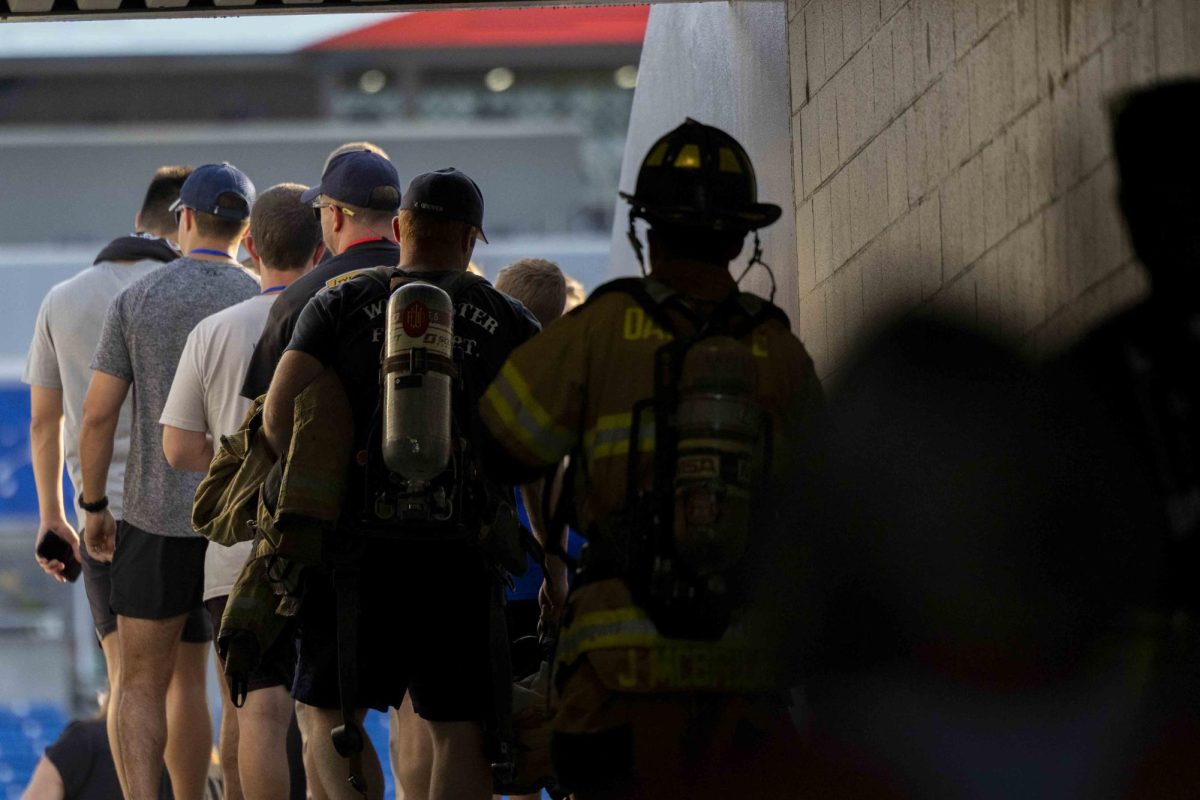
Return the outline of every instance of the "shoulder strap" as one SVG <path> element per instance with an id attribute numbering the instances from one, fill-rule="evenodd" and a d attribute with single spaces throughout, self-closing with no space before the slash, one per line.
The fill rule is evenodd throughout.
<path id="1" fill-rule="evenodd" d="M 394 267 L 380 266 L 358 271 L 353 277 L 367 276 L 385 288 L 389 287 L 393 275 L 398 269 Z"/>
<path id="2" fill-rule="evenodd" d="M 790 319 L 783 310 L 766 299 L 750 293 L 742 292 L 738 296 L 738 304 L 751 320 L 751 329 L 769 320 L 773 319 L 782 323 L 790 330 L 791 325 Z"/>
<path id="3" fill-rule="evenodd" d="M 675 291 L 658 282 L 634 277 L 624 277 L 608 282 L 596 288 L 581 307 L 586 307 L 602 296 L 618 293 L 631 297 L 653 319 L 665 330 L 674 332 L 674 323 L 666 312 L 666 305 L 679 296 Z M 673 306 L 681 313 L 690 318 L 695 315 L 681 303 L 677 302 Z"/>
<path id="4" fill-rule="evenodd" d="M 456 302 L 462 292 L 481 283 L 491 285 L 485 278 L 464 270 L 451 273 L 439 286 L 450 295 L 451 299 Z M 382 278 L 386 281 L 390 293 L 400 286 L 411 282 L 425 280 L 422 274 L 405 271 L 397 267 L 387 267 L 369 271 L 383 270 Z"/>

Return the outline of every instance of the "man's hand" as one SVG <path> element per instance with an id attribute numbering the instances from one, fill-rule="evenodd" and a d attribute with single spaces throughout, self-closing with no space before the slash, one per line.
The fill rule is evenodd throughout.
<path id="1" fill-rule="evenodd" d="M 568 567 L 558 558 L 550 555 L 547 559 L 547 574 L 540 589 L 538 600 L 540 612 L 538 626 L 539 635 L 555 630 L 560 622 L 565 609 L 568 590 Z"/>
<path id="2" fill-rule="evenodd" d="M 80 560 L 79 538 L 73 527 L 64 519 L 58 519 L 44 520 L 39 523 L 39 531 L 35 543 L 35 558 L 37 562 L 46 573 L 60 582 L 67 582 L 63 574 L 66 565 L 55 559 L 46 559 L 36 554 L 36 549 L 40 547 L 47 533 L 52 532 L 56 534 L 70 545 L 75 559 Z"/>
<path id="3" fill-rule="evenodd" d="M 90 512 L 86 514 L 84 527 L 85 539 L 85 544 L 88 554 L 96 561 L 107 563 L 111 563 L 115 549 L 116 529 L 116 522 L 110 510 L 106 509 L 99 512 Z"/>

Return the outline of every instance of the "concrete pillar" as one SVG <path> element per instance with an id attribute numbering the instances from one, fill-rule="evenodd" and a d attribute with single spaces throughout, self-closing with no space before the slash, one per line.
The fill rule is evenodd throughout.
<path id="1" fill-rule="evenodd" d="M 690 117 L 725 129 L 743 143 L 756 166 L 760 199 L 784 206 L 784 218 L 762 232 L 766 262 L 773 267 L 778 286 L 776 302 L 797 320 L 798 302 L 795 268 L 797 257 L 793 210 L 792 145 L 786 3 L 781 0 L 762 2 L 723 2 L 664 4 L 652 8 L 642 55 L 620 185 L 624 191 L 633 191 L 639 163 L 656 139 Z M 626 237 L 628 206 L 622 200 L 617 206 L 613 235 L 612 275 L 637 274 L 637 265 Z M 766 296 L 769 282 L 757 268 L 742 286 Z M 744 264 L 750 253 L 749 246 L 739 263 Z"/>

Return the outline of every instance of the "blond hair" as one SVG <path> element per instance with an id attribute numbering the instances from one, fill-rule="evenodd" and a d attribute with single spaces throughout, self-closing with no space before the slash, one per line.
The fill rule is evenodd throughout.
<path id="1" fill-rule="evenodd" d="M 567 296 L 567 282 L 559 267 L 554 263 L 545 259 L 530 258 L 517 261 L 501 270 L 496 281 L 496 288 L 523 303 L 545 327 L 563 314 Z"/>
<path id="2" fill-rule="evenodd" d="M 582 283 L 573 277 L 568 275 L 564 275 L 567 286 L 567 291 L 566 300 L 563 313 L 565 314 L 571 311 L 585 302 L 587 295 L 586 290 Z"/>

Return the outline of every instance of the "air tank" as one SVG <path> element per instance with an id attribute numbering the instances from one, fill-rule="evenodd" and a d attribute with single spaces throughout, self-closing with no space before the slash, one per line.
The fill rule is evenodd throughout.
<path id="1" fill-rule="evenodd" d="M 422 282 L 410 282 L 393 291 L 387 306 L 383 398 L 383 459 L 388 469 L 408 481 L 430 481 L 445 470 L 451 457 L 452 439 L 451 427 L 453 374 L 453 306 L 450 296 L 438 286 Z"/>
<path id="2" fill-rule="evenodd" d="M 677 456 L 675 480 L 674 539 L 677 553 L 702 576 L 723 572 L 740 560 L 745 551 L 750 524 L 752 485 L 761 460 L 763 425 L 762 413 L 755 399 L 756 367 L 749 347 L 729 337 L 720 336 L 703 339 L 687 351 L 679 383 Z"/>

